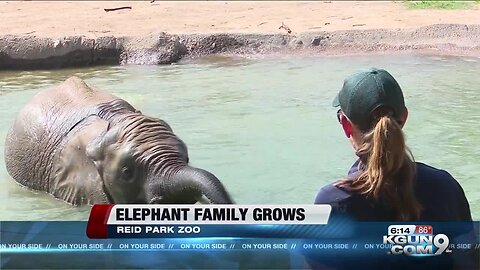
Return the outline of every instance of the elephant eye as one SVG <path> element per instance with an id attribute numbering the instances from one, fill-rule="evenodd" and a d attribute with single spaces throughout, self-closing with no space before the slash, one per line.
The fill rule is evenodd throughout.
<path id="1" fill-rule="evenodd" d="M 123 166 L 121 170 L 121 178 L 126 181 L 129 182 L 133 181 L 133 176 L 134 172 L 133 169 L 127 166 Z"/>

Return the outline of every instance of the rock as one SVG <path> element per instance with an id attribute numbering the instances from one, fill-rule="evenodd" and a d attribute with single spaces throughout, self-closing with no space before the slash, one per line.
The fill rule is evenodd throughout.
<path id="1" fill-rule="evenodd" d="M 25 37 L 5 36 L 0 38 L 0 69 L 21 70 L 44 69 L 55 69 L 71 67 L 82 67 L 98 65 L 141 64 L 168 64 L 179 61 L 187 52 L 185 45 L 179 42 L 179 37 L 162 33 L 158 35 L 142 38 L 117 38 L 112 36 L 100 37 L 95 40 L 80 36 L 66 37 L 61 39 L 39 38 L 29 36 Z"/>
<path id="2" fill-rule="evenodd" d="M 312 39 L 314 40 L 311 41 L 311 45 L 314 46 L 319 46 L 323 38 L 323 37 L 318 36 Z"/>
<path id="3" fill-rule="evenodd" d="M 157 64 L 169 64 L 177 62 L 184 56 L 187 52 L 186 46 L 179 41 L 178 37 L 174 39 L 172 43 L 169 43 L 169 45 L 165 47 L 163 51 L 158 54 L 157 60 Z"/>
<path id="4" fill-rule="evenodd" d="M 121 64 L 137 64 L 141 65 L 164 64 L 170 64 L 176 62 L 182 58 L 187 52 L 185 45 L 181 43 L 179 37 L 163 33 L 156 36 L 151 36 L 143 38 L 131 38 L 126 40 L 124 47 L 124 51 L 121 55 L 120 60 Z"/>
<path id="5" fill-rule="evenodd" d="M 301 36 L 299 37 L 290 37 L 289 39 L 288 46 L 286 46 L 290 49 L 298 49 L 302 47 L 303 47 L 304 41 L 303 43 L 302 38 Z"/>
<path id="6" fill-rule="evenodd" d="M 112 36 L 106 37 L 100 37 L 96 39 L 93 51 L 93 63 L 97 65 L 116 65 L 120 64 L 120 57 L 123 50 L 123 39 L 118 39 Z"/>
<path id="7" fill-rule="evenodd" d="M 219 35 L 213 34 L 215 35 L 201 36 L 195 37 L 196 41 L 192 42 L 188 49 L 191 54 L 199 55 L 197 54 L 205 55 L 217 53 L 225 52 L 237 49 L 245 44 L 245 42 L 236 38 L 236 37 L 232 35 L 222 34 L 217 34 Z"/>
<path id="8" fill-rule="evenodd" d="M 93 65 L 92 52 L 95 42 L 93 39 L 86 38 L 81 36 L 67 37 L 55 40 L 48 38 L 39 38 L 31 36 L 19 37 L 9 35 L 0 38 L 0 69 L 24 70 L 41 69 L 53 69 L 71 67 L 81 67 Z"/>
<path id="9" fill-rule="evenodd" d="M 117 37 L 109 36 L 93 39 L 82 36 L 75 36 L 59 38 L 41 38 L 33 36 L 18 36 L 8 35 L 0 37 L 0 69 L 19 70 L 48 69 L 102 65 L 133 64 L 170 64 L 178 61 L 186 56 L 202 56 L 214 54 L 251 54 L 292 53 L 304 50 L 322 54 L 378 51 L 433 50 L 450 53 L 458 52 L 478 55 L 480 51 L 480 25 L 470 25 L 441 24 L 411 29 L 391 29 L 347 30 L 298 33 L 294 35 L 278 34 L 213 34 L 171 35 L 164 33 L 160 33 L 142 37 Z"/>

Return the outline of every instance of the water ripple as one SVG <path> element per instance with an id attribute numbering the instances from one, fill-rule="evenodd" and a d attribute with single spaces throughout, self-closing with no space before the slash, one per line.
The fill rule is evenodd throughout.
<path id="1" fill-rule="evenodd" d="M 222 180 L 238 202 L 250 204 L 261 203 L 310 203 L 321 186 L 343 176 L 355 158 L 335 118 L 335 109 L 331 107 L 331 100 L 342 86 L 344 77 L 357 70 L 372 67 L 386 68 L 395 76 L 404 90 L 409 111 L 409 119 L 405 128 L 408 143 L 418 160 L 449 170 L 463 186 L 471 204 L 474 218 L 480 218 L 480 187 L 475 180 L 480 178 L 480 166 L 476 160 L 480 151 L 480 115 L 477 110 L 480 103 L 480 78 L 477 74 L 480 67 L 478 59 L 458 57 L 399 55 L 380 55 L 374 56 L 320 57 L 293 57 L 245 58 L 218 56 L 184 61 L 176 65 L 102 67 L 56 71 L 0 72 L 0 142 L 4 141 L 5 135 L 16 114 L 31 97 L 41 89 L 58 83 L 73 75 L 79 76 L 88 82 L 128 100 L 145 113 L 166 120 L 187 144 L 192 163 L 213 172 Z M 74 208 L 45 194 L 21 188 L 9 177 L 2 164 L 0 168 L 0 183 L 4 188 L 0 194 L 0 206 L 2 219 L 32 220 L 51 219 L 85 220 L 88 216 L 89 208 Z M 0 159 L 3 159 L 3 144 L 0 148 Z"/>

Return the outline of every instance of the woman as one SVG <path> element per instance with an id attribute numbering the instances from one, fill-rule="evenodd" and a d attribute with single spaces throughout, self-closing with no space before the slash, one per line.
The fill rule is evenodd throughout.
<path id="1" fill-rule="evenodd" d="M 371 69 L 351 75 L 345 80 L 343 87 L 335 99 L 333 105 L 340 108 L 337 113 L 338 120 L 356 152 L 358 159 L 345 178 L 322 188 L 316 197 L 315 204 L 332 204 L 332 214 L 342 213 L 360 221 L 414 221 L 418 220 L 433 221 L 472 221 L 468 202 L 460 185 L 448 172 L 414 161 L 406 145 L 402 129 L 407 119 L 408 113 L 401 88 L 394 78 L 387 71 L 379 69 Z"/>
<path id="2" fill-rule="evenodd" d="M 316 197 L 315 204 L 330 204 L 332 208 L 331 222 L 339 221 L 344 224 L 344 217 L 359 221 L 423 221 L 427 222 L 442 221 L 472 221 L 468 202 L 460 185 L 448 172 L 414 161 L 406 145 L 402 129 L 406 122 L 408 114 L 401 88 L 393 77 L 387 71 L 379 69 L 371 69 L 349 76 L 345 81 L 342 89 L 334 100 L 334 107 L 340 107 L 337 113 L 338 119 L 358 158 L 346 177 L 322 188 Z M 430 258 L 376 256 L 344 257 L 340 260 L 331 258 L 320 253 L 307 256 L 310 267 L 316 269 L 452 269 L 455 265 L 456 269 L 477 269 L 475 254 L 460 254 L 456 251 L 455 256 Z M 467 233 L 471 233 L 470 226 L 467 226 Z"/>

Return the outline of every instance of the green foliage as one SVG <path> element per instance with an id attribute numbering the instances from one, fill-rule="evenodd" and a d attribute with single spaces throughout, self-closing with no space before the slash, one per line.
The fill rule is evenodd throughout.
<path id="1" fill-rule="evenodd" d="M 463 9 L 470 8 L 480 3 L 480 0 L 470 1 L 443 1 L 429 0 L 415 1 L 409 0 L 411 1 L 406 1 L 406 4 L 408 8 L 417 9 Z"/>

